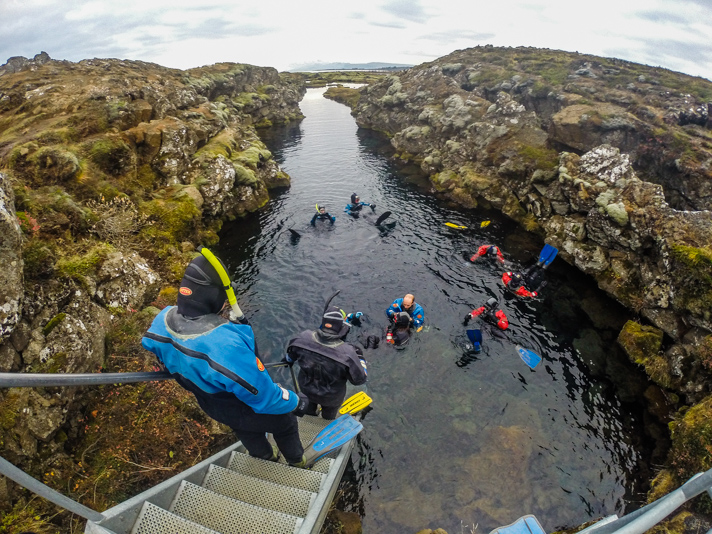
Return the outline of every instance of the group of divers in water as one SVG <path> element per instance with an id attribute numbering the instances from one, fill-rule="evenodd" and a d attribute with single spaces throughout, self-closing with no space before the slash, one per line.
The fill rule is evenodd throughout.
<path id="1" fill-rule="evenodd" d="M 346 313 L 332 303 L 338 291 L 326 302 L 318 328 L 303 331 L 288 340 L 285 354 L 279 362 L 265 363 L 261 360 L 252 327 L 237 303 L 233 286 L 222 262 L 206 248 L 199 248 L 200 254 L 189 263 L 180 284 L 176 305 L 166 307 L 155 318 L 142 340 L 143 347 L 155 354 L 160 363 L 182 387 L 191 392 L 207 415 L 231 428 L 251 456 L 269 461 L 279 461 L 282 456 L 291 467 L 308 468 L 320 458 L 356 435 L 362 427 L 351 415 L 369 404 L 372 400 L 362 392 L 346 400 L 347 382 L 358 387 L 367 383 L 368 365 L 362 349 L 345 341 L 351 326 L 360 324 L 362 312 Z M 394 300 L 385 312 L 389 322 L 385 335 L 386 343 L 402 347 L 408 342 L 412 331 L 422 331 L 425 319 L 423 307 L 409 293 Z M 544 271 L 556 257 L 557 249 L 546 244 L 536 264 L 522 272 L 506 272 L 501 276 L 505 287 L 519 297 L 534 298 L 545 285 Z M 465 326 L 475 317 L 506 331 L 510 323 L 495 298 L 490 298 L 484 305 L 468 313 L 463 321 Z M 297 418 L 305 415 L 319 416 L 332 422 L 305 447 L 300 441 Z M 289 367 L 294 383 L 293 391 L 273 381 L 266 368 L 277 366 Z M 492 257 L 504 265 L 504 257 L 497 245 L 487 244 L 480 247 L 469 259 L 473 263 L 482 257 Z M 344 211 L 357 218 L 365 205 L 375 211 L 375 204 L 362 202 L 355 192 Z M 310 224 L 322 221 L 336 222 L 323 206 L 318 206 Z M 480 352 L 482 340 L 480 329 L 467 330 L 475 352 Z M 363 348 L 378 348 L 382 336 L 368 336 Z M 375 223 L 380 224 L 391 212 L 384 212 Z M 299 370 L 296 376 L 292 367 L 297 361 Z M 274 444 L 267 438 L 271 434 Z"/>

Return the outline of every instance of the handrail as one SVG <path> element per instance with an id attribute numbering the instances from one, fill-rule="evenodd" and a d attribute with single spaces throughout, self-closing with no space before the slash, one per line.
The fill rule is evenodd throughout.
<path id="1" fill-rule="evenodd" d="M 58 374 L 28 373 L 0 373 L 0 388 L 27 387 L 47 387 L 122 384 L 173 379 L 168 371 L 153 372 L 109 373 Z M 97 523 L 106 518 L 104 515 L 81 504 L 65 496 L 29 475 L 0 456 L 0 473 L 25 488 L 53 503 L 65 509 L 86 519 Z M 288 366 L 286 362 L 264 364 L 265 368 Z M 290 365 L 291 374 L 296 390 L 299 391 L 294 371 Z"/>
<path id="2" fill-rule="evenodd" d="M 595 524 L 580 532 L 587 532 L 593 534 L 642 534 L 660 522 L 684 503 L 706 491 L 709 493 L 712 486 L 712 469 L 702 473 L 698 473 L 680 487 L 667 495 L 631 513 L 613 521 L 604 524 L 597 528 Z"/>
<path id="3" fill-rule="evenodd" d="M 27 373 L 0 373 L 0 388 L 22 387 L 80 386 L 93 385 L 121 384 L 172 379 L 171 374 L 164 371 L 159 372 L 108 373 L 61 374 Z"/>
<path id="4" fill-rule="evenodd" d="M 0 473 L 22 486 L 42 497 L 65 509 L 86 519 L 96 522 L 100 521 L 106 517 L 104 515 L 85 506 L 65 496 L 34 478 L 29 475 L 0 456 Z"/>
<path id="5" fill-rule="evenodd" d="M 59 373 L 55 374 L 43 373 L 0 373 L 0 388 L 23 387 L 63 387 L 97 385 L 122 384 L 166 380 L 172 378 L 171 374 L 166 371 L 153 372 L 107 373 Z M 286 366 L 289 364 L 282 362 L 263 364 L 267 368 Z M 297 391 L 299 391 L 296 379 L 292 369 L 292 377 Z"/>

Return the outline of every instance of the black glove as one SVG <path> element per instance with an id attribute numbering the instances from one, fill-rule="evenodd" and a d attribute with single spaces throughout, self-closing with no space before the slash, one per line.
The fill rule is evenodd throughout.
<path id="1" fill-rule="evenodd" d="M 305 394 L 301 392 L 297 392 L 297 397 L 298 395 L 299 401 L 297 407 L 291 412 L 298 417 L 302 417 L 306 412 L 309 404 L 309 400 Z"/>
<path id="2" fill-rule="evenodd" d="M 472 318 L 472 316 L 469 312 L 464 318 L 463 323 L 464 326 L 467 326 Z"/>
<path id="3" fill-rule="evenodd" d="M 287 364 L 290 367 L 292 367 L 294 363 L 294 361 L 288 354 L 284 354 L 286 355 L 280 360 L 280 364 L 281 363 Z"/>
<path id="4" fill-rule="evenodd" d="M 371 209 L 375 211 L 376 207 L 376 204 L 373 203 L 370 205 Z"/>

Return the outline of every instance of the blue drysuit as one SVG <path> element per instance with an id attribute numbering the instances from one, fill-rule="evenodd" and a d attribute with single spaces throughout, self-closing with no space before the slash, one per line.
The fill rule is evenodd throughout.
<path id="1" fill-rule="evenodd" d="M 393 317 L 396 313 L 403 312 L 408 313 L 413 320 L 413 324 L 416 329 L 423 325 L 424 321 L 424 312 L 422 307 L 416 302 L 414 302 L 412 311 L 407 310 L 402 306 L 403 298 L 399 298 L 394 301 L 390 307 L 386 310 L 386 314 L 389 318 Z"/>

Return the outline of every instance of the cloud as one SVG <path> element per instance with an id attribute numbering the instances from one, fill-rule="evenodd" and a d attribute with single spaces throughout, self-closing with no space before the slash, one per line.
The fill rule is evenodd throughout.
<path id="1" fill-rule="evenodd" d="M 636 17 L 642 19 L 651 21 L 655 23 L 659 23 L 666 24 L 670 23 L 681 24 L 686 24 L 689 22 L 686 18 L 663 11 L 643 11 L 635 14 Z"/>
<path id="2" fill-rule="evenodd" d="M 425 12 L 419 0 L 393 0 L 381 6 L 381 9 L 400 19 L 402 19 L 418 23 L 424 23 L 427 19 Z"/>
<path id="3" fill-rule="evenodd" d="M 395 21 L 389 22 L 378 22 L 370 21 L 368 25 L 379 27 L 395 29 L 405 29 L 406 25 L 403 23 Z"/>

